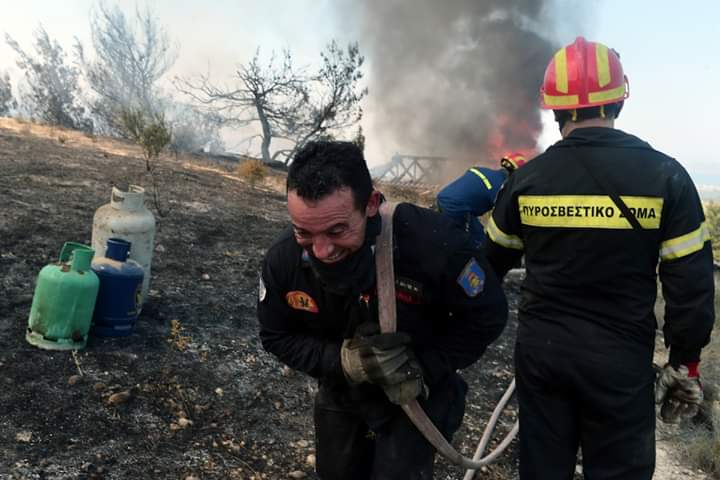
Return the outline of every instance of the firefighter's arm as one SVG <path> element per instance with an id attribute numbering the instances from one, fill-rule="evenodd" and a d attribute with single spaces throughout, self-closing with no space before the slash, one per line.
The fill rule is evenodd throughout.
<path id="1" fill-rule="evenodd" d="M 682 364 L 688 364 L 700 361 L 700 351 L 709 341 L 714 322 L 714 287 L 712 253 L 709 238 L 703 241 L 703 236 L 709 236 L 703 223 L 694 233 L 690 232 L 696 238 L 695 242 L 702 243 L 697 251 L 677 257 L 670 255 L 662 258 L 659 269 L 663 294 L 666 303 L 664 331 L 666 344 L 670 349 L 670 363 L 676 368 Z"/>
<path id="2" fill-rule="evenodd" d="M 471 185 L 468 181 L 468 177 L 469 173 L 466 173 L 439 191 L 436 200 L 439 211 L 445 215 L 460 222 L 464 222 L 467 216 L 473 212 L 472 199 L 475 193 L 469 189 Z"/>
<path id="3" fill-rule="evenodd" d="M 482 215 L 492 208 L 497 190 L 480 170 L 473 168 L 466 172 L 460 177 L 442 189 L 437 196 L 437 204 L 441 212 L 450 217 L 464 222 L 467 215 L 471 215 L 475 217 Z"/>
<path id="4" fill-rule="evenodd" d="M 698 227 L 681 236 L 668 239 L 661 244 L 661 261 L 659 269 L 666 305 L 664 330 L 666 346 L 670 348 L 669 359 L 656 383 L 655 397 L 656 403 L 661 404 L 661 418 L 666 422 L 675 423 L 683 417 L 692 417 L 697 413 L 703 398 L 699 369 L 701 350 L 708 342 L 714 321 L 714 288 L 712 255 L 709 236 L 703 221 Z"/>
<path id="5" fill-rule="evenodd" d="M 682 365 L 691 365 L 699 361 L 701 349 L 708 343 L 714 322 L 714 292 L 713 263 L 710 239 L 699 197 L 689 177 L 685 175 L 676 177 L 679 184 L 670 191 L 663 214 L 663 224 L 661 228 L 662 242 L 660 248 L 660 260 L 659 273 L 666 305 L 664 331 L 666 344 L 670 349 L 669 363 L 676 368 Z"/>
<path id="6" fill-rule="evenodd" d="M 434 286 L 437 290 L 436 301 L 441 302 L 447 316 L 438 320 L 441 333 L 434 337 L 431 344 L 417 348 L 416 353 L 423 367 L 428 384 L 432 385 L 455 370 L 467 367 L 479 359 L 488 345 L 500 335 L 507 321 L 507 303 L 498 280 L 485 260 L 476 250 L 468 249 L 454 254 L 449 258 L 446 273 L 440 278 L 441 284 Z"/>
<path id="7" fill-rule="evenodd" d="M 517 203 L 512 192 L 513 186 L 513 178 L 512 176 L 499 192 L 493 212 L 487 223 L 486 232 L 489 240 L 486 247 L 486 255 L 490 264 L 498 277 L 502 279 L 512 266 L 516 264 L 522 256 L 524 248 L 521 232 L 521 225 Z"/>
<path id="8" fill-rule="evenodd" d="M 289 307 L 285 299 L 288 288 L 283 286 L 282 273 L 272 267 L 266 258 L 263 264 L 257 309 L 260 328 L 259 335 L 264 349 L 273 354 L 286 365 L 314 377 L 338 381 L 344 381 L 340 357 L 341 342 L 323 338 L 303 329 L 304 322 L 297 317 L 302 313 Z"/>

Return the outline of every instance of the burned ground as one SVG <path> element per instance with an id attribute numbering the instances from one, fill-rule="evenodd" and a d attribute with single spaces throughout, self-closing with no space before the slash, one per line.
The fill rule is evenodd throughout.
<path id="1" fill-rule="evenodd" d="M 162 173 L 161 204 L 171 212 L 158 221 L 150 294 L 133 336 L 115 339 L 91 338 L 86 349 L 76 353 L 39 350 L 23 340 L 36 277 L 43 265 L 55 261 L 64 241 L 89 242 L 94 210 L 109 201 L 111 185 L 122 185 L 142 172 L 143 160 L 132 146 L 75 135 L 63 135 L 62 141 L 49 129 L 4 123 L 0 127 L 0 437 L 0 479 L 170 478 L 175 479 L 250 479 L 315 478 L 311 408 L 315 382 L 288 369 L 262 350 L 257 334 L 255 307 L 259 264 L 266 247 L 287 222 L 283 195 L 269 188 L 252 189 L 222 166 L 164 156 L 158 165 Z M 511 356 L 519 285 L 512 278 L 507 285 L 514 318 L 503 336 L 477 364 L 463 372 L 470 385 L 466 421 L 454 442 L 466 455 L 471 454 L 491 411 L 512 377 Z M 511 479 L 515 470 L 515 447 L 497 464 L 487 468 L 481 478 Z M 462 478 L 462 471 L 440 459 L 435 470 L 437 479 Z M 499 429 L 507 432 L 515 417 L 512 410 Z"/>

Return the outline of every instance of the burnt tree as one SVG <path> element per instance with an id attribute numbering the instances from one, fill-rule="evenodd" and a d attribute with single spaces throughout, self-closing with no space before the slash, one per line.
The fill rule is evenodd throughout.
<path id="1" fill-rule="evenodd" d="M 367 89 L 360 86 L 364 57 L 360 55 L 357 44 L 349 44 L 346 49 L 340 48 L 336 42 L 331 42 L 321 54 L 322 64 L 316 73 L 308 73 L 305 68 L 295 68 L 290 51 L 284 51 L 279 61 L 273 53 L 267 63 L 262 63 L 259 48 L 251 60 L 238 68 L 235 79 L 236 83 L 234 88 L 221 87 L 211 82 L 208 75 L 200 75 L 194 78 L 176 78 L 175 85 L 182 92 L 189 95 L 204 108 L 222 116 L 226 125 L 240 127 L 252 127 L 257 131 L 248 138 L 248 142 L 260 138 L 260 153 L 265 164 L 281 159 L 287 164 L 298 149 L 313 139 L 334 137 L 358 122 L 362 116 L 361 101 L 367 93 Z M 277 140 L 277 147 L 272 143 Z"/>

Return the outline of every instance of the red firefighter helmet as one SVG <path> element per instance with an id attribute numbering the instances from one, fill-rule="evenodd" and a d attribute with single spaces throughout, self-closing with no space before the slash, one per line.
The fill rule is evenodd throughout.
<path id="1" fill-rule="evenodd" d="M 514 153 L 509 153 L 502 157 L 500 161 L 501 166 L 512 172 L 526 164 L 526 159 L 524 155 L 515 151 Z"/>
<path id="2" fill-rule="evenodd" d="M 577 37 L 574 43 L 562 48 L 556 52 L 546 69 L 543 84 L 541 88 L 541 105 L 543 109 L 564 110 L 593 107 L 622 101 L 629 97 L 629 84 L 624 72 L 617 52 L 600 43 L 587 41 L 582 37 Z"/>

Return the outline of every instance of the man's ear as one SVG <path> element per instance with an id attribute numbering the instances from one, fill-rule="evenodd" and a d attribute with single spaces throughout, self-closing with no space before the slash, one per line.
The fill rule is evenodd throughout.
<path id="1" fill-rule="evenodd" d="M 366 217 L 372 217 L 376 215 L 378 211 L 381 201 L 381 193 L 377 190 L 373 190 L 369 198 L 366 209 Z"/>

